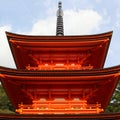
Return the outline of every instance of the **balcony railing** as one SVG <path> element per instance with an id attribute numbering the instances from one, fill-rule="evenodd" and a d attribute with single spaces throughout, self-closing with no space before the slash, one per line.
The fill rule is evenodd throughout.
<path id="1" fill-rule="evenodd" d="M 49 64 L 42 64 L 44 65 L 34 66 L 29 66 L 31 65 L 26 66 L 26 69 L 29 70 L 88 70 L 93 69 L 93 66 L 89 65 L 90 66 L 82 66 L 78 64 L 68 64 L 70 65 L 66 64 L 51 64 L 53 65 Z"/>
<path id="2" fill-rule="evenodd" d="M 29 105 L 23 104 L 21 103 L 18 107 L 20 108 L 15 111 L 21 114 L 80 114 L 95 113 L 99 113 L 103 112 L 103 109 L 101 108 L 101 104 L 95 103 L 97 104 L 87 104 L 87 101 L 85 100 L 66 100 L 62 101 L 64 100 L 60 100 L 54 101 L 56 100 L 50 101 L 45 101 L 47 100 L 43 101 L 39 100 L 37 101 L 33 101 L 33 104 Z"/>

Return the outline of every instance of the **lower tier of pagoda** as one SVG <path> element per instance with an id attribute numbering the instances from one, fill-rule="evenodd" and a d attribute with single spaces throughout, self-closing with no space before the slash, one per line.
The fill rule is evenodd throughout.
<path id="1" fill-rule="evenodd" d="M 24 103 L 19 104 L 19 108 L 17 109 L 16 110 L 17 113 L 22 114 L 89 114 L 100 113 L 104 111 L 101 107 L 101 104 L 95 103 L 97 104 L 88 104 L 86 100 L 70 100 L 72 101 L 68 100 L 63 100 L 57 99 L 59 100 L 54 100 L 50 101 L 42 100 L 33 101 L 33 104 L 29 105 L 22 104 Z"/>
<path id="2" fill-rule="evenodd" d="M 100 113 L 104 111 L 109 103 L 110 100 L 117 85 L 119 81 L 120 75 L 120 66 L 115 67 L 96 70 L 23 70 L 17 69 L 19 70 L 2 67 L 0 67 L 0 76 L 1 82 L 13 106 L 17 113 L 24 114 L 79 114 Z"/>

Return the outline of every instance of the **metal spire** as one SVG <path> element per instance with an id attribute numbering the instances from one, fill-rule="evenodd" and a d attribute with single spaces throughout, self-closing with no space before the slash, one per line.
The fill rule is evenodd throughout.
<path id="1" fill-rule="evenodd" d="M 56 32 L 56 36 L 63 36 L 64 35 L 63 22 L 63 13 L 62 6 L 62 2 L 59 2 L 58 5 L 57 18 L 57 23 Z"/>

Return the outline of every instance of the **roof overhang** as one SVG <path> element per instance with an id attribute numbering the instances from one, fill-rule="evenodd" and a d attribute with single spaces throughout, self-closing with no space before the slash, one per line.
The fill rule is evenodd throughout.
<path id="1" fill-rule="evenodd" d="M 99 34 L 93 35 L 73 36 L 38 36 L 22 35 L 6 32 L 6 33 L 11 50 L 16 64 L 17 68 L 24 69 L 30 64 L 32 66 L 36 66 L 35 59 L 40 59 L 42 56 L 42 58 L 46 57 L 44 55 L 48 56 L 49 54 L 49 58 L 57 54 L 58 56 L 58 58 L 53 58 L 53 61 L 55 61 L 62 62 L 60 61 L 59 61 L 59 57 L 64 56 L 62 57 L 68 56 L 66 57 L 70 56 L 71 59 L 77 57 L 75 56 L 79 56 L 79 59 L 81 59 L 81 61 L 84 61 L 84 66 L 88 66 L 89 65 L 93 66 L 93 68 L 101 68 L 105 65 L 104 64 L 108 50 L 108 49 L 112 35 L 112 31 L 110 32 Z M 65 60 L 64 58 L 60 58 L 60 59 Z"/>

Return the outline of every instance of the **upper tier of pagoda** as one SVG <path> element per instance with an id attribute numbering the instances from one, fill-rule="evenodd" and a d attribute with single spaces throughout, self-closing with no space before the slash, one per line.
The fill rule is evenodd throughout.
<path id="1" fill-rule="evenodd" d="M 16 65 L 18 69 L 38 70 L 84 70 L 96 68 L 103 68 L 111 38 L 112 36 L 112 32 L 109 32 L 100 34 L 92 35 L 72 36 L 37 36 L 23 35 L 6 32 L 7 37 Z"/>

